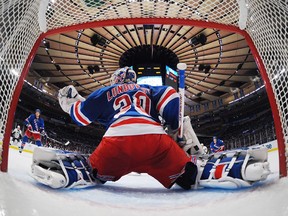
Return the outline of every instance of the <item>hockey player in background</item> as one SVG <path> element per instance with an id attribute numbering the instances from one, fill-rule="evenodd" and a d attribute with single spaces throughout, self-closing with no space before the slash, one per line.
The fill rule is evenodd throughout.
<path id="1" fill-rule="evenodd" d="M 20 141 L 22 137 L 22 133 L 21 128 L 19 125 L 12 131 L 12 139 L 13 145 L 18 144 Z M 17 143 L 14 142 L 17 141 Z"/>
<path id="2" fill-rule="evenodd" d="M 72 85 L 60 89 L 58 97 L 61 108 L 70 115 L 73 120 L 80 126 L 85 126 L 97 121 L 106 126 L 107 130 L 100 144 L 90 156 L 48 149 L 36 148 L 33 155 L 32 175 L 37 181 L 54 188 L 62 188 L 85 187 L 108 181 L 116 181 L 130 172 L 147 173 L 159 181 L 164 187 L 169 188 L 175 183 L 185 189 L 189 189 L 195 184 L 206 187 L 235 188 L 245 186 L 249 186 L 253 183 L 264 179 L 270 174 L 267 159 L 267 150 L 260 150 L 228 153 L 224 155 L 213 155 L 206 159 L 201 157 L 197 158 L 186 153 L 199 153 L 202 148 L 192 128 L 190 118 L 185 117 L 183 123 L 184 145 L 181 139 L 181 149 L 171 137 L 165 133 L 158 117 L 160 116 L 175 134 L 179 127 L 179 95 L 172 87 L 143 85 L 136 84 L 136 73 L 128 67 L 117 70 L 111 77 L 111 86 L 105 87 L 95 91 L 86 99 L 79 95 L 76 89 Z"/>
<path id="3" fill-rule="evenodd" d="M 223 140 L 218 139 L 215 135 L 213 138 L 213 140 L 210 144 L 210 149 L 212 153 L 222 152 L 226 149 L 225 148 Z"/>
<path id="4" fill-rule="evenodd" d="M 26 143 L 28 142 L 28 138 L 32 138 L 34 139 L 37 146 L 42 146 L 41 139 L 41 134 L 42 136 L 46 134 L 44 128 L 44 121 L 40 116 L 41 112 L 40 109 L 36 109 L 35 112 L 35 114 L 31 114 L 28 118 L 25 119 L 24 124 L 27 128 L 23 137 L 21 146 L 19 147 L 19 151 L 21 154 L 23 150 Z"/>

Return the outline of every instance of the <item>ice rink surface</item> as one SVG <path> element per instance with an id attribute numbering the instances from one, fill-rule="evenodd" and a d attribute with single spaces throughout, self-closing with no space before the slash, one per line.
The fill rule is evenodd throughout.
<path id="1" fill-rule="evenodd" d="M 33 154 L 24 152 L 20 154 L 15 149 L 10 149 L 9 166 L 9 173 L 0 173 L 0 216 L 72 216 L 76 215 L 81 216 L 91 215 L 100 216 L 104 215 L 111 216 L 149 215 L 166 216 L 166 215 L 209 216 L 215 215 L 228 216 L 288 216 L 288 178 L 283 178 L 278 181 L 278 155 L 277 151 L 269 153 L 269 160 L 272 173 L 266 181 L 258 185 L 248 189 L 234 190 L 215 190 L 207 189 L 184 191 L 176 186 L 169 190 L 165 189 L 154 179 L 144 174 L 131 174 L 114 183 L 113 182 L 92 188 L 86 189 L 70 189 L 54 190 L 36 183 L 29 174 Z"/>

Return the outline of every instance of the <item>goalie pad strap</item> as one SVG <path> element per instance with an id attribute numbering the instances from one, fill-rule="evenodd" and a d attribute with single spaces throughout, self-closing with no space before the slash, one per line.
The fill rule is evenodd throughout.
<path id="1" fill-rule="evenodd" d="M 230 164 L 231 167 L 227 175 L 228 176 L 235 178 L 242 179 L 241 170 L 245 157 L 245 155 L 239 156 L 237 160 L 235 158 L 235 162 L 233 159 L 235 157 L 231 157 L 224 155 L 226 154 L 222 154 L 217 160 L 217 158 L 213 158 L 208 161 L 207 162 L 204 168 L 203 173 L 201 179 L 206 179 L 210 180 L 215 179 L 219 179 L 223 177 L 225 177 L 225 172 L 227 168 Z"/>
<path id="2" fill-rule="evenodd" d="M 66 187 L 75 186 L 75 183 L 81 184 L 85 184 L 86 181 L 89 182 L 91 178 L 89 178 L 85 170 L 85 167 L 77 160 L 70 159 L 68 155 L 67 160 L 59 160 L 60 166 L 62 167 L 62 171 L 63 170 L 67 180 L 68 180 L 66 185 L 64 186 Z"/>
<path id="3" fill-rule="evenodd" d="M 233 157 L 230 163 L 229 162 L 229 166 L 225 169 L 225 173 L 224 173 L 223 177 L 227 177 L 230 171 L 234 165 L 234 164 L 240 155 L 241 151 L 237 151 Z"/>
<path id="4" fill-rule="evenodd" d="M 220 155 L 218 159 L 217 159 L 215 163 L 213 163 L 212 170 L 211 168 L 209 172 L 210 172 L 208 179 L 211 180 L 214 176 L 218 165 L 222 159 L 226 156 L 224 152 L 223 154 Z M 218 169 L 217 175 L 219 176 L 219 171 Z M 221 167 L 220 168 L 221 170 Z M 204 170 L 205 172 L 205 169 Z"/>

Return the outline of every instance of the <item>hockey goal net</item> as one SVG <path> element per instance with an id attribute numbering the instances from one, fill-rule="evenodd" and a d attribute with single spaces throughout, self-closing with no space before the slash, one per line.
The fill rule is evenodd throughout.
<path id="1" fill-rule="evenodd" d="M 0 2 L 0 98 L 0 165 L 2 171 L 7 171 L 8 152 L 10 135 L 15 111 L 24 80 L 37 49 L 43 38 L 56 33 L 93 27 L 129 24 L 177 24 L 224 29 L 239 33 L 245 37 L 264 80 L 273 113 L 278 142 L 280 163 L 280 174 L 286 177 L 287 163 L 286 159 L 288 130 L 287 126 L 288 116 L 288 98 L 287 94 L 288 82 L 288 56 L 287 45 L 288 31 L 287 27 L 288 17 L 287 1 L 283 0 L 268 1 L 258 0 L 176 0 L 127 0 L 123 1 L 117 0 L 109 0 L 105 1 L 97 0 L 4 0 Z"/>

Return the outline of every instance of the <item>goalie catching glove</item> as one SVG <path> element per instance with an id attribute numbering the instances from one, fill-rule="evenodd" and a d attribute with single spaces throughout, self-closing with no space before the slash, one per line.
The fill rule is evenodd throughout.
<path id="1" fill-rule="evenodd" d="M 61 107 L 63 111 L 69 114 L 70 114 L 70 111 L 71 107 L 75 102 L 80 101 L 85 101 L 85 97 L 84 99 L 78 92 L 74 86 L 70 85 L 59 90 L 58 96 L 58 100 Z"/>
<path id="2" fill-rule="evenodd" d="M 189 116 L 185 116 L 183 119 L 183 126 L 182 124 L 183 130 L 183 138 L 179 138 L 177 137 L 178 133 L 178 131 L 172 131 L 169 127 L 169 125 L 166 129 L 166 132 L 175 140 L 182 149 L 190 155 L 203 155 L 204 153 L 203 148 L 200 143 L 197 136 L 193 129 L 191 124 L 191 120 Z"/>
<path id="3" fill-rule="evenodd" d="M 32 177 L 37 181 L 52 188 L 83 188 L 93 186 L 97 184 L 103 184 L 104 182 L 98 180 L 94 177 L 97 173 L 94 174 L 94 172 L 87 161 L 88 155 L 80 154 L 58 150 L 46 148 L 35 148 L 33 156 L 33 163 L 31 167 Z"/>

